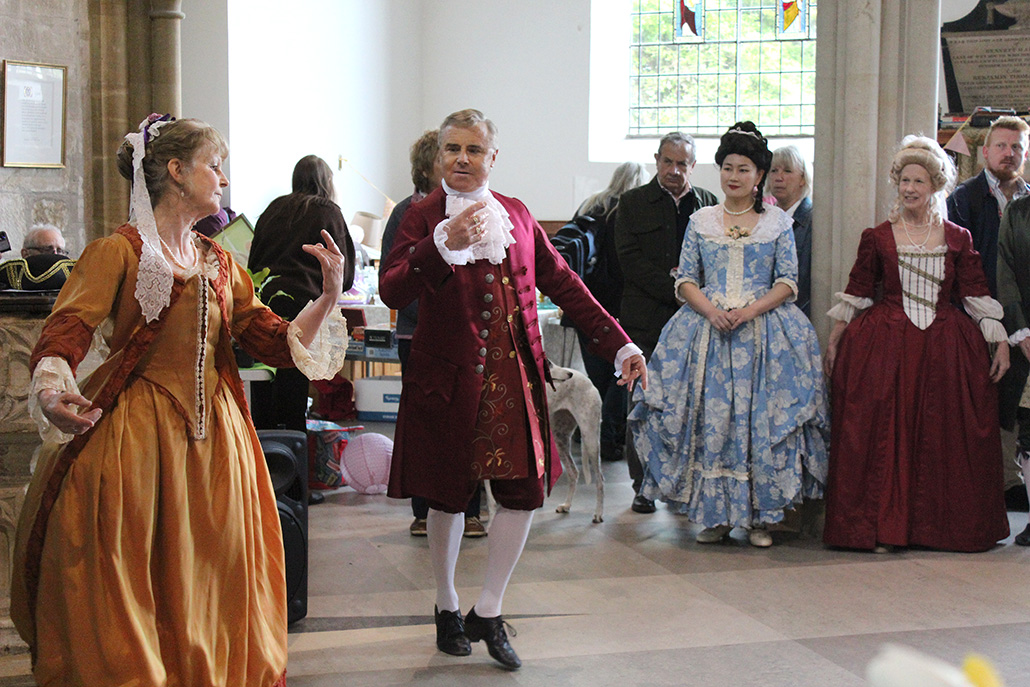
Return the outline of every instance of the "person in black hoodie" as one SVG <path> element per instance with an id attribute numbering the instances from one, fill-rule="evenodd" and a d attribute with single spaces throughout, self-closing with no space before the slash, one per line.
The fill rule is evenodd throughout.
<path id="1" fill-rule="evenodd" d="M 576 217 L 589 217 L 593 219 L 596 261 L 591 271 L 584 276 L 583 282 L 602 306 L 614 317 L 619 318 L 624 279 L 619 263 L 615 240 L 616 212 L 621 195 L 627 190 L 643 185 L 647 180 L 645 169 L 639 162 L 624 162 L 616 168 L 607 187 L 587 198 L 577 210 Z M 623 459 L 628 396 L 624 386 L 617 385 L 609 362 L 587 351 L 589 342 L 584 334 L 577 330 L 585 371 L 602 397 L 601 460 L 612 461 Z"/>
<path id="2" fill-rule="evenodd" d="M 255 272 L 267 267 L 276 279 L 268 289 L 277 295 L 269 297 L 266 303 L 275 313 L 287 320 L 294 319 L 308 302 L 318 297 L 322 289 L 321 269 L 318 260 L 300 248 L 305 244 L 315 244 L 321 240 L 321 230 L 327 231 L 346 256 L 346 271 L 342 290 L 347 291 L 353 285 L 355 249 L 340 208 L 335 202 L 331 167 L 318 156 L 308 155 L 298 161 L 293 171 L 292 184 L 293 192 L 275 199 L 258 218 L 247 267 Z M 251 411 L 255 427 L 259 429 L 288 429 L 306 431 L 306 409 L 308 393 L 308 379 L 296 369 L 278 369 L 274 381 L 253 383 Z"/>

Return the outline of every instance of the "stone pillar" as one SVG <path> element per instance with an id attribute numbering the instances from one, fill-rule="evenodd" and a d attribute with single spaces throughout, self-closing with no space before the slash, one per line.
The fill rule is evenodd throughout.
<path id="1" fill-rule="evenodd" d="M 153 104 L 155 112 L 171 114 L 180 118 L 182 107 L 181 71 L 181 21 L 185 16 L 181 11 L 182 0 L 151 0 L 150 4 L 152 61 L 151 62 L 151 78 L 153 90 Z"/>
<path id="2" fill-rule="evenodd" d="M 841 0 L 819 4 L 816 91 L 816 141 L 814 190 L 812 304 L 813 319 L 824 343 L 829 330 L 829 321 L 823 314 L 833 305 L 833 294 L 845 288 L 862 230 L 884 221 L 897 192 L 888 182 L 889 165 L 904 134 L 922 133 L 936 139 L 937 73 L 939 60 L 940 4 L 938 0 L 910 0 L 904 3 L 884 3 L 877 0 Z"/>
<path id="3" fill-rule="evenodd" d="M 29 480 L 31 458 L 41 443 L 36 426 L 28 414 L 27 399 L 30 379 L 28 361 L 50 308 L 48 303 L 41 313 L 0 312 L 0 429 L 0 539 L 0 654 L 25 646 L 16 633 L 9 617 L 11 565 L 17 521 L 23 503 L 25 490 Z"/>

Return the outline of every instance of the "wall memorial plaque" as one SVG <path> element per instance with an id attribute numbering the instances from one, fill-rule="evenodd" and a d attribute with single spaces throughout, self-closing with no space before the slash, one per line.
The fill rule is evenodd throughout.
<path id="1" fill-rule="evenodd" d="M 978 106 L 1013 109 L 1021 113 L 1030 109 L 1030 31 L 1009 30 L 1005 31 L 942 33 L 942 53 L 948 85 L 948 107 L 950 112 L 969 112 Z"/>

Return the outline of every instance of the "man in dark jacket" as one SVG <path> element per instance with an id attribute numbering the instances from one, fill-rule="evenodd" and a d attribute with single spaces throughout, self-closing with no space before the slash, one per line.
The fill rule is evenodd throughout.
<path id="1" fill-rule="evenodd" d="M 998 270 L 997 278 L 998 298 L 1004 308 L 1004 323 L 1010 336 L 1009 342 L 1022 353 L 1011 353 L 1012 366 L 1000 384 L 999 395 L 999 412 L 1003 427 L 1012 428 L 1014 422 L 1018 421 L 1016 461 L 1021 468 L 1026 489 L 1030 491 L 1030 397 L 1025 389 L 1030 368 L 1030 301 L 1030 240 L 1030 196 L 1024 196 L 1009 204 L 1000 223 Z M 1006 483 L 1006 503 L 1013 504 L 1014 491 L 1023 491 L 1023 485 Z M 1030 523 L 1025 530 L 1015 537 L 1015 543 L 1022 546 L 1030 546 Z"/>
<path id="2" fill-rule="evenodd" d="M 619 323 L 649 359 L 658 341 L 662 328 L 680 306 L 676 299 L 673 274 L 677 266 L 689 216 L 699 208 L 717 204 L 717 199 L 711 192 L 691 186 L 690 179 L 696 160 L 696 148 L 692 136 L 673 131 L 662 138 L 656 155 L 657 174 L 649 183 L 626 192 L 621 197 L 616 219 L 615 236 L 619 259 L 624 276 L 624 286 Z M 635 492 L 632 508 L 635 512 L 652 513 L 655 509 L 654 503 L 639 494 L 643 471 L 630 436 L 626 438 L 626 457 Z"/>
<path id="3" fill-rule="evenodd" d="M 989 128 L 982 151 L 985 163 L 984 170 L 958 186 L 947 200 L 948 220 L 968 229 L 972 235 L 975 249 L 980 253 L 984 271 L 992 296 L 1001 300 L 999 292 L 1000 284 L 999 229 L 1002 216 L 1008 206 L 1017 199 L 1030 195 L 1030 187 L 1021 176 L 1030 146 L 1028 140 L 1030 125 L 1018 117 L 1004 116 L 995 120 Z M 1011 429 L 1015 422 L 1016 401 L 1022 389 L 1020 378 L 1025 376 L 1025 361 L 1020 355 L 1011 355 L 1014 365 L 999 384 L 999 408 L 1002 429 Z M 1005 470 L 1006 502 L 1010 508 L 1024 510 L 1028 507 L 1023 487 L 1013 463 L 1006 459 L 1004 463 Z M 1004 445 L 1008 447 L 1009 434 L 1003 434 Z"/>
<path id="4" fill-rule="evenodd" d="M 1030 187 L 1021 175 L 1028 153 L 1028 136 L 1030 125 L 1018 117 L 1005 116 L 997 119 L 990 126 L 982 151 L 985 162 L 983 171 L 959 185 L 947 200 L 949 220 L 969 230 L 973 237 L 974 247 L 980 254 L 992 296 L 997 297 L 997 277 L 998 243 L 1000 219 L 1008 203 L 1017 198 L 1030 194 Z"/>

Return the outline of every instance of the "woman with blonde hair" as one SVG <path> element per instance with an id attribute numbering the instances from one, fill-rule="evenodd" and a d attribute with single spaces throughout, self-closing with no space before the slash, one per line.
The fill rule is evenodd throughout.
<path id="1" fill-rule="evenodd" d="M 863 232 L 848 286 L 828 315 L 835 320 L 825 358 L 825 367 L 832 380 L 832 438 L 824 539 L 828 545 L 885 552 L 899 546 L 920 546 L 957 551 L 984 551 L 1009 534 L 1003 498 L 1001 450 L 995 385 L 1010 365 L 1001 305 L 992 298 L 969 231 L 946 220 L 945 200 L 955 181 L 954 165 L 934 140 L 909 135 L 894 158 L 889 177 L 899 193 L 886 222 Z"/>

